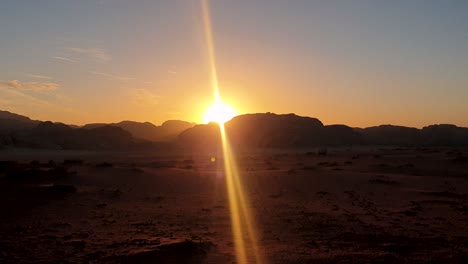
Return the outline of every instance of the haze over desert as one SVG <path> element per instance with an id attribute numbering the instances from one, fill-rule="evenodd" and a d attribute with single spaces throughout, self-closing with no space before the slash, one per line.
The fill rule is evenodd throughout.
<path id="1" fill-rule="evenodd" d="M 4 1 L 0 7 L 0 263 L 260 263 L 468 263 L 468 81 L 466 73 L 468 58 L 468 4 L 463 1 L 305 1 L 247 0 L 145 1 L 44 1 Z"/>

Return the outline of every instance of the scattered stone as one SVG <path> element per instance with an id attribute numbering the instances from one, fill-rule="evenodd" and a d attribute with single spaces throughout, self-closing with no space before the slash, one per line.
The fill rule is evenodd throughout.
<path id="1" fill-rule="evenodd" d="M 47 186 L 48 191 L 53 194 L 63 195 L 72 193 L 76 193 L 77 189 L 76 187 L 72 185 L 60 184 L 54 184 L 48 187 Z"/>
<path id="2" fill-rule="evenodd" d="M 66 242 L 65 241 L 65 245 L 71 246 L 77 248 L 82 249 L 86 246 L 86 242 L 82 240 L 71 240 Z"/>
<path id="3" fill-rule="evenodd" d="M 208 253 L 214 245 L 209 242 L 196 242 L 189 240 L 161 245 L 154 249 L 129 252 L 129 254 L 122 256 L 117 256 L 114 260 L 120 263 L 139 263 L 143 264 L 150 263 L 203 263 L 203 261 L 206 257 Z"/>
<path id="4" fill-rule="evenodd" d="M 377 184 L 392 185 L 400 185 L 400 183 L 396 181 L 392 180 L 389 180 L 377 178 L 378 179 L 373 179 L 369 180 L 369 183 Z"/>

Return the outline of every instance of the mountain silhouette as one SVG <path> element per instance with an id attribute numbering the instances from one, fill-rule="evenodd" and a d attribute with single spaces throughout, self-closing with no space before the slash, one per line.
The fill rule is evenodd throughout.
<path id="1" fill-rule="evenodd" d="M 238 148 L 301 148 L 335 146 L 401 146 L 408 147 L 431 146 L 468 146 L 468 128 L 447 124 L 432 125 L 420 129 L 409 127 L 389 125 L 384 125 L 365 128 L 352 128 L 343 124 L 325 125 L 317 118 L 299 116 L 294 114 L 257 113 L 237 116 L 224 124 L 225 130 L 232 145 Z M 0 111 L 0 147 L 10 147 L 56 149 L 104 149 L 108 150 L 163 147 L 173 147 L 177 145 L 182 148 L 212 150 L 220 149 L 221 141 L 219 125 L 215 123 L 196 125 L 188 122 L 174 120 L 166 121 L 160 127 L 148 122 L 123 121 L 118 123 L 107 124 L 101 123 L 90 124 L 80 127 L 47 121 L 43 122 L 5 111 Z"/>
<path id="2" fill-rule="evenodd" d="M 299 116 L 292 114 L 279 115 L 271 113 L 260 113 L 237 116 L 225 123 L 226 132 L 232 144 L 238 147 L 257 148 L 296 148 L 322 146 L 330 146 L 357 145 L 361 143 L 361 135 L 348 126 L 342 125 L 336 125 L 324 126 L 322 122 L 316 118 Z M 214 124 L 198 125 L 190 129 L 185 130 L 179 137 L 179 141 L 183 145 L 191 147 L 206 147 L 219 142 L 219 128 Z"/>
<path id="3" fill-rule="evenodd" d="M 319 144 L 319 138 L 324 124 L 319 120 L 315 118 L 298 116 L 293 114 L 279 115 L 270 113 L 264 114 L 250 114 L 238 116 L 229 121 L 225 124 L 226 130 L 231 140 L 237 144 L 242 146 L 257 147 L 275 147 L 279 148 L 284 147 L 298 147 Z"/>
<path id="4" fill-rule="evenodd" d="M 438 125 L 433 125 L 425 127 L 421 130 L 421 136 L 423 142 L 429 145 L 442 146 L 451 146 L 468 145 L 468 128 L 458 127 L 454 125 L 448 124 L 442 124 Z"/>
<path id="5" fill-rule="evenodd" d="M 386 125 L 382 125 L 380 126 L 370 127 L 363 129 L 359 129 L 358 131 L 362 136 L 366 144 L 373 145 L 406 145 L 404 146 L 418 145 L 423 143 L 421 136 L 421 130 L 416 128 L 400 126 Z"/>
<path id="6" fill-rule="evenodd" d="M 96 123 L 84 125 L 82 128 L 86 129 L 90 129 L 104 126 L 109 125 L 119 127 L 131 133 L 134 137 L 151 141 L 160 142 L 165 142 L 175 140 L 180 133 L 185 130 L 194 126 L 194 124 L 188 122 L 176 120 L 171 120 L 164 122 L 161 126 L 157 126 L 149 122 L 121 121 L 123 122 L 107 124 L 103 123 Z"/>
<path id="7" fill-rule="evenodd" d="M 31 120 L 29 117 L 24 116 L 13 113 L 6 111 L 1 111 L 0 109 L 0 135 L 4 135 L 19 130 L 31 128 L 37 125 L 40 121 Z"/>
<path id="8" fill-rule="evenodd" d="M 238 116 L 225 123 L 225 129 L 232 144 L 237 147 L 254 148 L 300 148 L 334 146 L 356 146 L 360 145 L 381 146 L 402 146 L 406 147 L 425 146 L 468 146 L 468 128 L 464 128 L 453 125 L 434 125 L 419 129 L 410 127 L 387 125 L 365 128 L 354 128 L 344 125 L 330 125 L 324 126 L 322 122 L 316 118 L 298 116 L 294 114 L 279 115 L 270 113 L 258 113 Z M 198 147 L 206 148 L 213 144 L 219 144 L 219 131 L 213 123 L 206 125 L 198 125 L 183 132 L 179 137 L 179 144 L 191 148 Z"/>
<path id="9" fill-rule="evenodd" d="M 104 150 L 127 149 L 142 147 L 145 145 L 150 146 L 148 142 L 133 138 L 131 134 L 121 128 L 109 125 L 90 129 L 75 129 L 67 125 L 60 123 L 54 123 L 48 121 L 41 122 L 35 127 L 14 132 L 4 138 L 3 144 L 9 146 L 27 148 L 50 149 L 75 149 Z"/>

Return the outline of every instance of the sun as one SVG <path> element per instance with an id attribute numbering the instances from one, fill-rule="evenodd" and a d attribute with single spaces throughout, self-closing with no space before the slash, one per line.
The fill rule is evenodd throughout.
<path id="1" fill-rule="evenodd" d="M 221 102 L 217 102 L 208 107 L 203 116 L 203 122 L 206 123 L 212 122 L 216 122 L 220 124 L 223 124 L 231 119 L 235 116 L 236 116 L 236 112 L 233 108 L 228 105 Z"/>

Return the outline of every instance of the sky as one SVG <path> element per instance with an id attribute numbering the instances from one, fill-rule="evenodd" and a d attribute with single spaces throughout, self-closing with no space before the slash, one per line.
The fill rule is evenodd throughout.
<path id="1" fill-rule="evenodd" d="M 468 1 L 402 0 L 235 0 L 210 0 L 209 4 L 221 99 L 240 114 L 264 112 L 291 113 L 319 118 L 324 124 L 345 124 L 356 127 L 391 124 L 421 127 L 432 124 L 450 123 L 468 127 Z M 198 0 L 79 0 L 0 0 L 0 110 L 6 110 L 41 120 L 49 120 L 79 125 L 97 122 L 118 122 L 124 120 L 148 121 L 158 125 L 171 118 L 201 123 L 203 112 L 214 100 L 201 5 Z"/>

